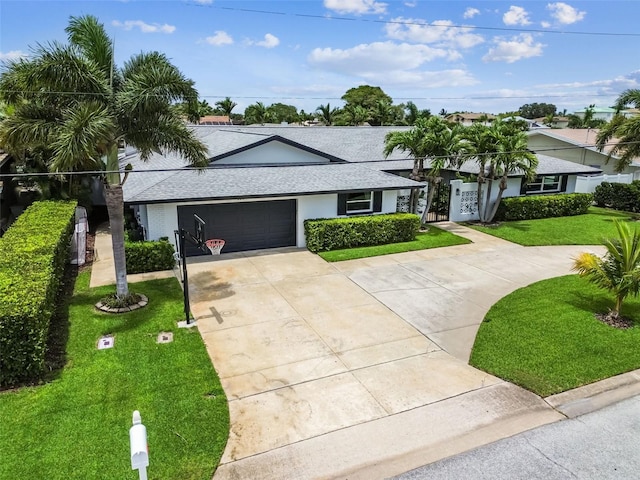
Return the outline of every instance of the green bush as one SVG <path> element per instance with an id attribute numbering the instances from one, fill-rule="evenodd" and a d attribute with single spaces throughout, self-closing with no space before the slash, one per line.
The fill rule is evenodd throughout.
<path id="1" fill-rule="evenodd" d="M 55 311 L 64 271 L 69 258 L 71 236 L 76 202 L 60 202 L 44 201 L 35 203 L 25 210 L 0 240 L 0 337 L 0 385 L 8 386 L 36 378 L 43 374 L 48 330 L 51 318 Z"/>
<path id="2" fill-rule="evenodd" d="M 174 256 L 174 246 L 167 240 L 161 240 L 159 241 L 151 241 L 133 242 L 129 241 L 125 243 L 125 249 L 127 273 L 132 274 L 165 270 L 169 270 L 173 268 L 175 264 Z"/>
<path id="3" fill-rule="evenodd" d="M 305 220 L 304 224 L 307 248 L 312 252 L 325 251 L 363 246 L 379 245 L 411 241 L 415 239 L 420 226 L 420 219 L 416 215 L 404 213 L 374 215 L 332 219 L 319 219 Z"/>
<path id="4" fill-rule="evenodd" d="M 499 207 L 496 215 L 496 219 L 509 221 L 568 216 L 586 214 L 593 201 L 593 195 L 584 193 L 572 193 L 574 194 L 541 195 L 514 197 L 503 199 Z"/>
<path id="5" fill-rule="evenodd" d="M 629 184 L 603 182 L 597 186 L 594 193 L 594 200 L 597 206 L 612 208 L 618 210 L 632 212 L 640 212 L 640 181 L 636 180 Z"/>

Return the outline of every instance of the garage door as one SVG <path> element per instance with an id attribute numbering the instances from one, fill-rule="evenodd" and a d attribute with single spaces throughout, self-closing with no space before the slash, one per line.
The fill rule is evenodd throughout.
<path id="1" fill-rule="evenodd" d="M 226 241 L 223 253 L 290 246 L 296 245 L 296 200 L 278 200 L 276 201 L 236 203 L 230 204 L 216 204 L 185 206 L 178 206 L 178 219 L 180 227 L 194 234 L 194 213 L 201 217 L 206 223 L 206 238 L 220 238 Z M 187 255 L 191 256 L 204 254 L 196 248 L 187 244 Z"/>

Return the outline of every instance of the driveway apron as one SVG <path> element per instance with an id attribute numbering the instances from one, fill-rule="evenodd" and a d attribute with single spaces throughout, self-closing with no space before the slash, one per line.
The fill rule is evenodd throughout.
<path id="1" fill-rule="evenodd" d="M 425 463 L 562 418 L 560 414 L 538 397 L 466 364 L 479 325 L 490 306 L 507 293 L 538 280 L 569 273 L 572 255 L 585 250 L 599 252 L 598 247 L 521 247 L 448 222 L 440 226 L 473 239 L 473 244 L 330 264 L 304 249 L 283 249 L 194 259 L 189 261 L 191 304 L 197 324 L 229 400 L 231 427 L 229 442 L 214 478 L 378 478 L 399 473 Z"/>

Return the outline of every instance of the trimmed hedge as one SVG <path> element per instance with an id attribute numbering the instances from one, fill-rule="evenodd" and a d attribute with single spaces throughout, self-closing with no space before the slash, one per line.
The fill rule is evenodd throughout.
<path id="1" fill-rule="evenodd" d="M 44 372 L 47 335 L 51 318 L 55 311 L 64 271 L 69 258 L 71 238 L 76 202 L 63 202 L 44 201 L 35 203 L 25 210 L 0 240 L 0 330 L 0 385 L 8 386 L 39 377 Z"/>
<path id="2" fill-rule="evenodd" d="M 496 215 L 496 219 L 509 221 L 522 220 L 579 215 L 586 214 L 593 201 L 593 195 L 584 193 L 572 193 L 574 194 L 541 195 L 514 197 L 506 198 L 502 200 Z"/>
<path id="3" fill-rule="evenodd" d="M 174 246 L 167 240 L 162 240 L 158 241 L 147 241 L 135 242 L 131 241 L 125 242 L 125 249 L 127 273 L 132 274 L 166 270 L 170 270 L 175 266 L 174 251 Z"/>
<path id="4" fill-rule="evenodd" d="M 420 220 L 417 215 L 405 213 L 396 213 L 331 219 L 315 219 L 305 220 L 304 224 L 307 248 L 312 252 L 325 251 L 347 248 L 395 243 L 410 241 L 415 239 L 420 227 Z"/>
<path id="5" fill-rule="evenodd" d="M 636 180 L 629 184 L 603 182 L 597 186 L 594 193 L 594 200 L 597 206 L 611 208 L 618 210 L 630 212 L 640 212 L 640 181 Z"/>

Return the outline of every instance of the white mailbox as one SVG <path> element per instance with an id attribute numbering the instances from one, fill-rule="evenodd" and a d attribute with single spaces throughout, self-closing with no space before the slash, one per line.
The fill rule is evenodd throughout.
<path id="1" fill-rule="evenodd" d="M 146 428 L 141 422 L 141 417 L 140 412 L 136 410 L 133 413 L 133 425 L 130 429 L 130 442 L 131 460 L 132 470 L 139 470 L 139 478 L 142 480 L 147 480 L 146 469 L 149 465 L 147 435 Z"/>

